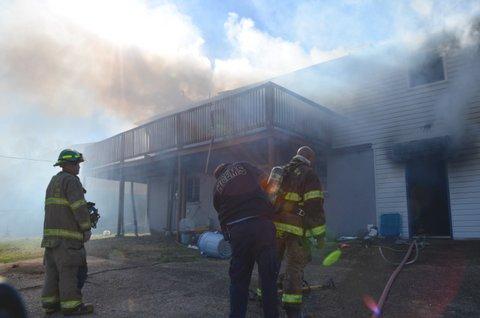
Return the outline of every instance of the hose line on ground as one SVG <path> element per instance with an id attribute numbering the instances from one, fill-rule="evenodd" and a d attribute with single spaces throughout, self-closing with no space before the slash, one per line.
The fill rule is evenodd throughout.
<path id="1" fill-rule="evenodd" d="M 401 250 L 398 250 L 390 248 L 383 246 L 378 246 L 378 249 L 382 258 L 387 262 L 393 265 L 399 265 L 402 263 L 396 262 L 390 261 L 390 260 L 386 258 L 383 252 L 383 248 L 388 248 L 386 249 L 392 250 L 396 252 L 398 252 Z M 416 240 L 412 242 L 414 243 L 415 249 L 415 256 L 412 260 L 405 263 L 405 265 L 409 265 L 414 263 L 418 258 L 419 254 L 419 248 L 417 243 Z"/>
<path id="2" fill-rule="evenodd" d="M 411 254 L 414 247 L 416 247 L 417 251 L 417 257 L 418 255 L 418 249 L 416 240 L 415 240 L 410 244 L 409 248 L 402 261 L 395 270 L 390 277 L 382 293 L 377 305 L 378 309 L 378 314 L 374 313 L 371 317 L 380 317 L 382 316 L 382 312 L 383 306 L 388 296 L 388 294 L 393 283 L 395 279 L 402 269 L 405 264 L 407 264 L 407 260 L 408 260 Z M 415 257 L 414 262 L 416 259 Z"/>

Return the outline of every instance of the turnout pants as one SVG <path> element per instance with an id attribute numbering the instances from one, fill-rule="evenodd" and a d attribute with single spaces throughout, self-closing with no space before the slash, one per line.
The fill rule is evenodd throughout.
<path id="1" fill-rule="evenodd" d="M 50 248 L 45 248 L 44 256 L 45 276 L 44 286 L 42 292 L 42 307 L 46 309 L 54 309 L 59 308 L 63 311 L 68 311 L 73 310 L 82 303 L 82 298 L 81 289 L 86 279 L 87 266 L 85 249 L 80 242 L 61 242 L 58 246 Z"/>
<path id="2" fill-rule="evenodd" d="M 232 257 L 229 272 L 231 282 L 230 285 L 230 318 L 242 318 L 246 316 L 249 288 L 252 273 L 255 262 L 257 263 L 261 286 L 263 300 L 262 304 L 265 318 L 278 317 L 278 302 L 277 287 L 276 283 L 278 275 L 278 268 L 277 255 L 275 241 L 275 229 L 274 224 L 270 220 L 259 218 L 253 218 L 241 222 L 228 227 L 228 232 L 232 249 Z"/>
<path id="3" fill-rule="evenodd" d="M 285 260 L 285 275 L 282 284 L 283 288 L 282 303 L 284 308 L 287 309 L 300 310 L 303 302 L 303 295 L 302 291 L 303 283 L 303 274 L 305 266 L 311 261 L 311 254 L 310 249 L 304 238 L 296 235 L 283 232 L 277 235 L 277 249 L 280 262 Z"/>

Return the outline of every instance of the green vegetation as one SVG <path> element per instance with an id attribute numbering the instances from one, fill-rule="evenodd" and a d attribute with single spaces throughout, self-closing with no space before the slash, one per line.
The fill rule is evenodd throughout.
<path id="1" fill-rule="evenodd" d="M 5 240 L 0 242 L 0 263 L 6 263 L 29 259 L 37 258 L 43 256 L 43 250 L 40 246 L 40 238 L 32 238 L 30 239 Z"/>
<path id="2" fill-rule="evenodd" d="M 87 254 L 93 256 L 110 259 L 143 261 L 163 263 L 172 262 L 186 262 L 193 261 L 200 258 L 200 254 L 198 250 L 189 249 L 175 242 L 173 239 L 157 238 L 149 236 L 142 236 L 138 238 L 131 236 L 127 236 L 123 238 L 114 238 L 112 237 L 100 239 L 94 239 L 86 244 Z"/>
<path id="3" fill-rule="evenodd" d="M 198 250 L 189 249 L 171 240 L 155 238 L 148 236 L 142 236 L 138 238 L 131 236 L 127 236 L 122 238 L 95 236 L 90 242 L 86 243 L 87 254 L 93 256 L 110 259 L 127 260 L 150 261 L 162 263 L 171 262 L 186 262 L 193 261 L 200 258 Z M 5 240 L 0 242 L 0 263 L 6 263 L 42 257 L 44 251 L 40 246 L 40 238 Z"/>

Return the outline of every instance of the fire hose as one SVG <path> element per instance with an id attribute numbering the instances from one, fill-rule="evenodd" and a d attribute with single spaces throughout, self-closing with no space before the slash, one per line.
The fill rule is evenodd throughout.
<path id="1" fill-rule="evenodd" d="M 402 269 L 403 269 L 404 265 L 413 263 L 417 259 L 418 255 L 418 249 L 417 242 L 415 239 L 410 245 L 402 261 L 395 270 L 390 277 L 384 289 L 378 302 L 377 307 L 372 317 L 382 317 L 382 310 L 385 302 L 387 298 L 394 281 Z M 407 262 L 412 252 L 415 246 L 416 251 L 416 255 L 414 260 Z M 384 257 L 382 252 L 380 248 L 380 252 L 383 258 Z"/>

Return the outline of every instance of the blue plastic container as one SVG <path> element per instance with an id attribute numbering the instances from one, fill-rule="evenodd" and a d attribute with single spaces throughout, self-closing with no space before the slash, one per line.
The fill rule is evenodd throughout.
<path id="1" fill-rule="evenodd" d="M 398 213 L 392 213 L 390 214 L 383 214 L 381 215 L 380 226 L 380 235 L 386 237 L 396 237 L 400 236 L 401 228 L 401 215 Z"/>
<path id="2" fill-rule="evenodd" d="M 199 249 L 202 254 L 211 257 L 223 259 L 227 259 L 231 257 L 232 252 L 230 244 L 226 241 L 221 233 L 217 232 L 205 232 L 199 237 L 198 244 Z"/>

